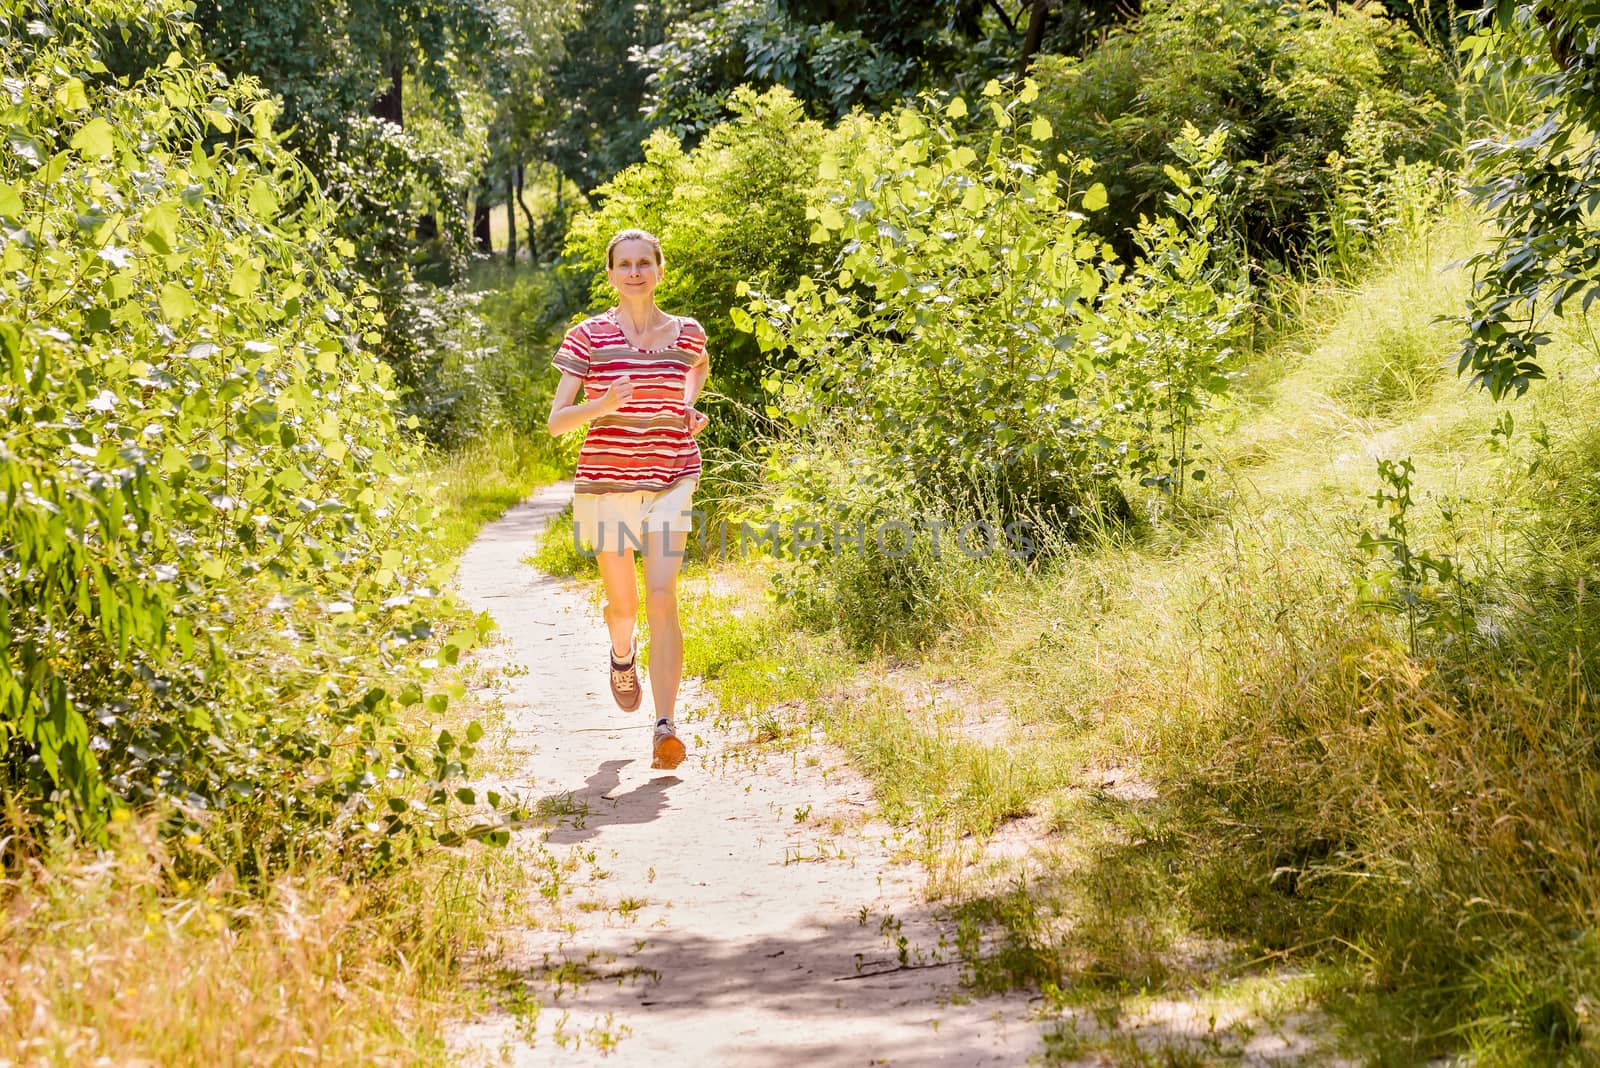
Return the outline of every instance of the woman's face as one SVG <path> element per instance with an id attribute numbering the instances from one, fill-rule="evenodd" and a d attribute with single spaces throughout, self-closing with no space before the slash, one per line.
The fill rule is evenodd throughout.
<path id="1" fill-rule="evenodd" d="M 662 277 L 661 266 L 656 262 L 654 248 L 649 242 L 639 239 L 630 239 L 618 243 L 612 248 L 608 279 L 613 288 L 621 295 L 648 297 L 653 294 Z"/>

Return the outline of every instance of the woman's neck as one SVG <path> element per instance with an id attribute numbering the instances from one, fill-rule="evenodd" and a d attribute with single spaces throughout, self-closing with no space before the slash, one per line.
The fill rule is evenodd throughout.
<path id="1" fill-rule="evenodd" d="M 618 294 L 618 310 L 625 323 L 637 333 L 647 332 L 657 325 L 662 314 L 651 296 L 633 296 Z"/>

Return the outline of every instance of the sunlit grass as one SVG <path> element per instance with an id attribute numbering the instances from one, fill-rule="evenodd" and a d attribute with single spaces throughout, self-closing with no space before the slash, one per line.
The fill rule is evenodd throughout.
<path id="1" fill-rule="evenodd" d="M 780 666 L 824 658 L 809 676 L 830 680 L 789 716 L 822 728 L 873 781 L 885 813 L 919 833 L 932 893 L 958 902 L 976 928 L 1000 931 L 973 978 L 1096 989 L 1097 1011 L 1132 1011 L 1131 991 L 1188 992 L 1207 968 L 1246 978 L 1286 962 L 1314 971 L 1315 1006 L 1348 1022 L 1345 1041 L 1364 1056 L 1397 1062 L 1465 1046 L 1489 1063 L 1594 1052 L 1593 991 L 1600 982 L 1600 955 L 1586 935 L 1600 906 L 1600 776 L 1595 639 L 1600 613 L 1586 581 L 1600 561 L 1600 347 L 1585 322 L 1566 323 L 1542 356 L 1552 376 L 1515 405 L 1499 406 L 1454 376 L 1454 327 L 1435 321 L 1462 308 L 1467 279 L 1453 267 L 1482 241 L 1476 222 L 1448 219 L 1425 246 L 1395 250 L 1361 286 L 1301 301 L 1311 321 L 1262 356 L 1242 405 L 1205 435 L 1213 476 L 1178 520 L 1160 496 L 1133 497 L 1145 525 L 1057 546 L 1052 566 L 973 583 L 973 573 L 935 575 L 924 599 L 982 606 L 950 615 L 932 645 L 892 662 L 851 658 L 835 631 L 803 631 L 769 605 L 703 642 L 698 669 L 740 680 L 736 707 L 752 710 L 787 699 Z M 1383 559 L 1356 546 L 1362 533 L 1381 529 L 1376 461 L 1407 456 L 1418 468 L 1410 547 L 1457 560 L 1471 601 L 1466 631 L 1425 623 L 1420 656 L 1407 648 L 1405 619 L 1358 604 L 1356 583 Z M 1001 874 L 956 860 L 1021 813 L 1039 816 L 1024 909 Z M 943 683 L 995 724 L 981 739 L 944 728 L 907 681 Z M 1506 410 L 1517 426 L 1508 443 L 1489 433 Z M 1423 601 L 1461 596 L 1463 590 L 1422 590 Z M 703 648 L 738 648 L 720 663 Z M 1211 946 L 1198 970 L 1193 947 Z"/>
<path id="2" fill-rule="evenodd" d="M 542 433 L 536 436 L 502 429 L 457 451 L 437 457 L 427 473 L 427 483 L 438 488 L 435 503 L 435 534 L 441 555 L 454 559 L 471 541 L 483 524 L 497 517 L 539 487 L 570 475 L 570 462 L 562 450 L 563 446 Z"/>
<path id="3" fill-rule="evenodd" d="M 472 850 L 438 856 L 397 875 L 353 886 L 332 873 L 307 868 L 279 877 L 264 894 L 238 895 L 223 876 L 204 886 L 174 885 L 165 850 L 149 822 L 116 825 L 110 848 L 99 855 L 69 851 L 31 862 L 5 882 L 6 911 L 0 913 L 0 1062 L 21 1064 L 255 1065 L 320 1060 L 331 1064 L 450 1064 L 441 1036 L 443 1020 L 460 1014 L 473 996 L 458 983 L 464 954 L 485 942 L 493 926 L 515 900 L 522 876 L 510 858 Z"/>

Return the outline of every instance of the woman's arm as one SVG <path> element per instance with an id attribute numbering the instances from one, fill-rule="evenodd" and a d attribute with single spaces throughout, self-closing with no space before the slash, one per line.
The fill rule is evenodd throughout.
<path id="1" fill-rule="evenodd" d="M 686 407 L 692 407 L 696 399 L 709 377 L 709 357 L 702 360 L 687 372 L 685 378 L 684 400 Z"/>
<path id="2" fill-rule="evenodd" d="M 697 435 L 709 422 L 709 417 L 693 408 L 695 400 L 701 391 L 709 376 L 709 357 L 693 367 L 686 373 L 684 393 L 685 405 L 685 425 L 691 437 Z"/>
<path id="3" fill-rule="evenodd" d="M 547 428 L 552 437 L 558 436 L 587 423 L 597 417 L 615 410 L 631 399 L 633 386 L 630 378 L 620 378 L 607 390 L 594 400 L 582 404 L 574 403 L 585 382 L 582 377 L 564 371 L 552 402 Z"/>

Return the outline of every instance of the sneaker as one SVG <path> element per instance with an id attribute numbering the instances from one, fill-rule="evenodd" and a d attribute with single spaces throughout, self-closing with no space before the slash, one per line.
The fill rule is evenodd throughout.
<path id="1" fill-rule="evenodd" d="M 639 709 L 642 698 L 642 689 L 637 668 L 637 643 L 635 643 L 626 662 L 619 662 L 613 653 L 610 658 L 610 686 L 613 697 L 619 708 L 627 713 Z"/>
<path id="2" fill-rule="evenodd" d="M 674 769 L 686 758 L 686 749 L 682 741 L 676 736 L 674 723 L 664 718 L 657 721 L 654 733 L 652 769 Z"/>

